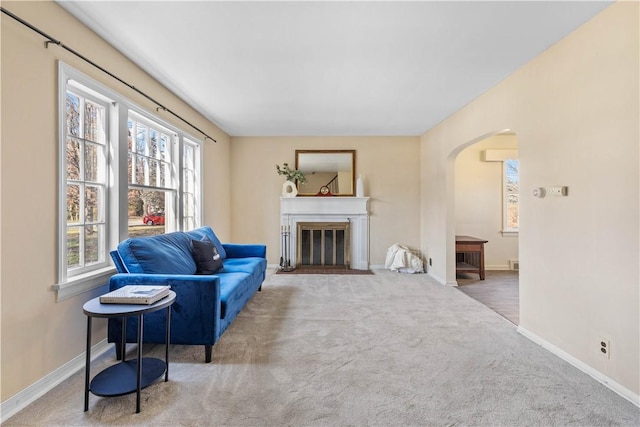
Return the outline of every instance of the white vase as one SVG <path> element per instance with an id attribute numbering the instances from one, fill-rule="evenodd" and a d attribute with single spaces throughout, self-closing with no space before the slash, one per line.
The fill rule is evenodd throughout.
<path id="1" fill-rule="evenodd" d="M 363 175 L 359 174 L 357 179 L 356 186 L 356 197 L 364 197 L 364 186 L 362 176 Z"/>
<path id="2" fill-rule="evenodd" d="M 295 183 L 287 180 L 283 183 L 282 190 L 282 197 L 296 197 L 298 192 Z"/>

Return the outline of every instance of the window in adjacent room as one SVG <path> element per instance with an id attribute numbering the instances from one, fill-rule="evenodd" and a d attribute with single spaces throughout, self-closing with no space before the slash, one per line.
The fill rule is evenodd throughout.
<path id="1" fill-rule="evenodd" d="M 519 228 L 519 160 L 511 159 L 507 159 L 503 161 L 503 178 L 504 182 L 503 199 L 504 210 L 503 217 L 503 232 L 518 232 Z"/>

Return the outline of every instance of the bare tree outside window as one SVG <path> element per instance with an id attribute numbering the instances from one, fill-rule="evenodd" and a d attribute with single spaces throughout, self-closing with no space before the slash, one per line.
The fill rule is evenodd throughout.
<path id="1" fill-rule="evenodd" d="M 67 269 L 71 271 L 103 262 L 106 256 L 105 239 L 105 224 L 106 150 L 106 137 L 107 119 L 105 106 L 99 102 L 79 93 L 67 90 L 65 104 L 65 124 L 66 152 L 65 158 L 66 180 L 66 220 L 67 224 L 66 239 L 66 259 Z"/>
<path id="2" fill-rule="evenodd" d="M 132 116 L 128 121 L 128 180 L 129 184 L 128 201 L 128 226 L 129 236 L 133 237 L 162 234 L 168 230 L 166 222 L 168 208 L 167 203 L 173 197 L 174 189 L 170 187 L 169 177 L 170 173 L 171 150 L 175 141 L 161 127 L 149 122 L 144 122 Z"/>

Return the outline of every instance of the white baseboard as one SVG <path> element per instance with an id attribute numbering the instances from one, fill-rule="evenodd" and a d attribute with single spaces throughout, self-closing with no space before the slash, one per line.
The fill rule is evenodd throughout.
<path id="1" fill-rule="evenodd" d="M 448 282 L 444 279 L 435 274 L 431 271 L 427 270 L 427 275 L 428 275 L 442 285 L 446 286 L 450 286 L 457 287 L 457 282 L 453 281 L 454 282 Z"/>
<path id="2" fill-rule="evenodd" d="M 626 399 L 640 408 L 640 396 L 602 373 L 554 345 L 533 333 L 518 325 L 517 331 L 534 342 L 572 365 L 590 376 L 622 397 Z"/>
<path id="3" fill-rule="evenodd" d="M 506 271 L 510 270 L 510 268 L 508 264 L 504 265 L 486 265 L 485 268 L 486 271 Z"/>
<path id="4" fill-rule="evenodd" d="M 0 412 L 1 416 L 0 423 L 3 423 L 11 417 L 29 405 L 80 370 L 85 369 L 86 352 L 84 352 L 73 359 L 28 387 L 0 404 Z M 93 360 L 99 357 L 113 347 L 113 344 L 109 344 L 106 338 L 92 347 L 91 354 Z"/>

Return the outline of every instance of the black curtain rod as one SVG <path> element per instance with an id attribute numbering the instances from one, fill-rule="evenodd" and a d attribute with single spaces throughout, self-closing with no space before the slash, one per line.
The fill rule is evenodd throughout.
<path id="1" fill-rule="evenodd" d="M 217 141 L 206 133 L 191 123 L 163 105 L 145 93 L 107 70 L 71 48 L 19 17 L 2 7 L 0 7 L 0 10 L 5 14 L 47 39 L 45 42 L 45 48 L 48 48 L 50 43 L 56 44 L 69 52 L 123 84 L 157 105 L 156 111 L 161 110 L 165 111 L 172 115 L 200 133 L 207 139 L 211 139 L 215 144 Z"/>

